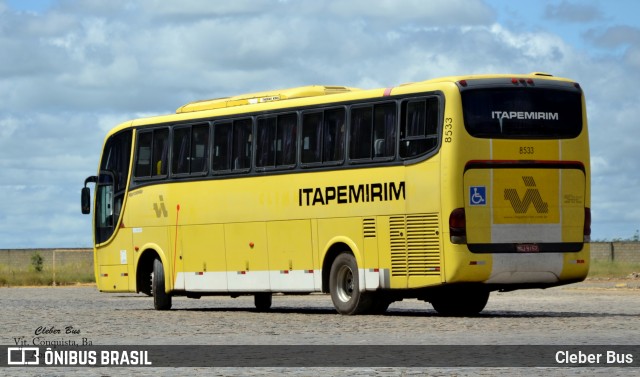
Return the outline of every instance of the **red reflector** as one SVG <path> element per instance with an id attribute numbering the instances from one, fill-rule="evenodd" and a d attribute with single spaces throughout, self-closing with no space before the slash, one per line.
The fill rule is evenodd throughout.
<path id="1" fill-rule="evenodd" d="M 196 272 L 195 274 L 199 276 L 201 276 L 205 273 L 201 272 Z"/>
<path id="2" fill-rule="evenodd" d="M 511 81 L 512 83 L 517 85 L 518 83 L 518 79 L 516 78 L 512 78 Z"/>
<path id="3" fill-rule="evenodd" d="M 577 260 L 576 262 L 579 264 L 584 264 L 585 262 L 585 260 Z"/>
<path id="4" fill-rule="evenodd" d="M 529 79 L 531 78 L 527 79 L 527 83 L 530 85 L 533 85 L 534 83 L 533 79 Z"/>
<path id="5" fill-rule="evenodd" d="M 461 86 L 466 87 L 468 84 L 466 80 L 460 80 L 459 83 Z"/>

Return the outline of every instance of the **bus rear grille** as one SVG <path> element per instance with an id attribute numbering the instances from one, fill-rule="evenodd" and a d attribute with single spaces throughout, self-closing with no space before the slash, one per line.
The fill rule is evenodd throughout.
<path id="1" fill-rule="evenodd" d="M 391 268 L 391 276 L 428 276 L 440 274 L 440 250 L 438 224 L 438 214 L 416 214 L 405 216 L 393 216 L 389 218 L 390 234 Z"/>

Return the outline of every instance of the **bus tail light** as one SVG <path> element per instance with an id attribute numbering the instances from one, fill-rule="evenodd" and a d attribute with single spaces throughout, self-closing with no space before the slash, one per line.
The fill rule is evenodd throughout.
<path id="1" fill-rule="evenodd" d="M 467 241 L 466 236 L 466 223 L 465 208 L 455 208 L 451 213 L 449 218 L 450 234 L 450 238 L 452 243 L 457 244 L 466 244 Z"/>
<path id="2" fill-rule="evenodd" d="M 590 208 L 586 207 L 585 207 L 584 228 L 584 242 L 590 242 L 591 226 L 591 212 Z"/>

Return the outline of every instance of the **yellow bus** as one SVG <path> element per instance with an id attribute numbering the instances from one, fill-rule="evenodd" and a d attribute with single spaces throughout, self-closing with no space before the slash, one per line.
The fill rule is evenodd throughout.
<path id="1" fill-rule="evenodd" d="M 542 73 L 510 75 L 474 75 L 442 78 L 372 90 L 333 86 L 310 86 L 187 103 L 173 114 L 129 121 L 112 129 L 105 138 L 98 174 L 86 179 L 81 198 L 83 214 L 93 210 L 95 273 L 98 290 L 105 292 L 141 292 L 153 297 L 156 310 L 170 309 L 173 296 L 254 295 L 257 310 L 270 309 L 273 294 L 330 293 L 334 307 L 341 314 L 384 313 L 390 303 L 411 297 L 431 303 L 437 312 L 446 315 L 474 315 L 483 310 L 492 291 L 551 287 L 584 280 L 589 270 L 590 204 L 590 165 L 585 100 L 579 83 Z M 92 182 L 97 186 L 93 203 L 87 184 Z"/>

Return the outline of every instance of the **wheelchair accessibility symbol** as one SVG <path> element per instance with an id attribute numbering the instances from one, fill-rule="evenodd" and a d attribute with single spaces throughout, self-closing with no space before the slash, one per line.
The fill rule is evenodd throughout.
<path id="1" fill-rule="evenodd" d="M 469 193 L 469 204 L 472 206 L 482 206 L 486 205 L 486 186 L 470 186 Z"/>

